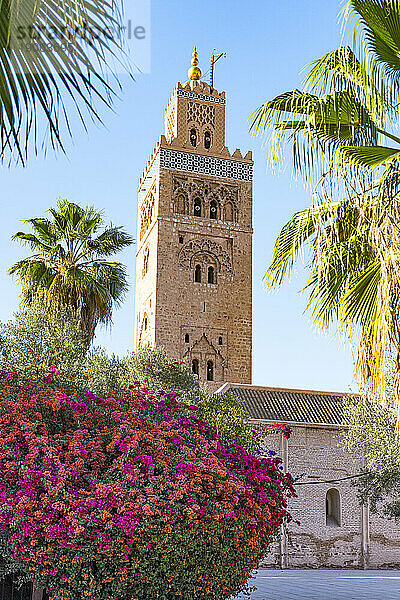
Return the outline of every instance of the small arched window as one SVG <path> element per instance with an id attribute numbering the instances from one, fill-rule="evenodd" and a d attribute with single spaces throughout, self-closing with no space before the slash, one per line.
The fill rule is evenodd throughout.
<path id="1" fill-rule="evenodd" d="M 341 509 L 340 494 L 338 490 L 334 488 L 327 491 L 326 498 L 326 525 L 333 526 L 341 526 Z"/>
<path id="2" fill-rule="evenodd" d="M 197 375 L 198 377 L 199 373 L 199 361 L 197 359 L 193 359 L 192 362 L 192 370 L 193 374 Z"/>
<path id="3" fill-rule="evenodd" d="M 195 282 L 201 283 L 201 267 L 198 263 L 195 268 Z"/>
<path id="4" fill-rule="evenodd" d="M 184 243 L 184 240 L 183 236 L 179 236 L 179 243 L 182 244 Z"/>
<path id="5" fill-rule="evenodd" d="M 189 343 L 189 335 L 187 332 L 185 335 L 185 343 Z"/>
<path id="6" fill-rule="evenodd" d="M 204 135 L 204 145 L 206 149 L 209 149 L 211 146 L 211 133 L 208 131 L 206 131 Z"/>
<path id="7" fill-rule="evenodd" d="M 213 381 L 214 379 L 214 372 L 213 361 L 209 360 L 208 362 L 207 360 L 207 381 Z"/>
<path id="8" fill-rule="evenodd" d="M 197 143 L 197 132 L 195 128 L 192 128 L 190 132 L 190 141 L 193 147 L 196 147 Z"/>
<path id="9" fill-rule="evenodd" d="M 182 194 L 181 194 L 177 197 L 175 207 L 176 205 L 176 212 L 183 214 L 185 213 L 185 209 L 186 199 L 184 195 Z"/>
<path id="10" fill-rule="evenodd" d="M 149 249 L 147 248 L 144 253 L 143 264 L 143 271 L 142 273 L 143 277 L 145 276 L 148 271 L 149 261 Z"/>
<path id="11" fill-rule="evenodd" d="M 215 272 L 214 267 L 210 266 L 208 268 L 208 283 L 210 284 L 214 284 L 215 282 Z"/>
<path id="12" fill-rule="evenodd" d="M 144 330 L 147 330 L 148 322 L 147 317 L 145 317 L 144 322 Z"/>
<path id="13" fill-rule="evenodd" d="M 195 198 L 194 203 L 194 215 L 197 216 L 201 216 L 202 210 L 201 212 L 202 204 L 200 198 Z"/>
<path id="14" fill-rule="evenodd" d="M 217 203 L 214 199 L 210 204 L 210 219 L 217 219 L 218 213 L 217 207 Z"/>
<path id="15" fill-rule="evenodd" d="M 219 345 L 222 345 L 223 344 L 223 340 L 222 336 L 220 336 L 218 342 Z"/>
<path id="16" fill-rule="evenodd" d="M 234 216 L 232 203 L 230 202 L 228 202 L 225 206 L 225 220 L 230 222 L 234 221 Z"/>

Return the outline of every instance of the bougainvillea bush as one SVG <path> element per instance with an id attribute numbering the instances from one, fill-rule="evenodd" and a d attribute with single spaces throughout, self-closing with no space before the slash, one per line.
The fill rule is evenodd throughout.
<path id="1" fill-rule="evenodd" d="M 62 600 L 161 600 L 190 599 L 221 600 L 244 589 L 248 578 L 284 520 L 290 519 L 285 500 L 295 493 L 290 475 L 284 474 L 276 457 L 258 459 L 246 453 L 239 445 L 225 445 L 211 427 L 197 418 L 195 407 L 179 403 L 173 394 L 155 393 L 146 388 L 132 387 L 123 398 L 100 398 L 89 392 L 66 393 L 52 386 L 54 368 L 44 380 L 23 381 L 13 373 L 3 374 L 0 383 L 0 518 L 1 551 L 7 572 L 21 572 L 23 581 L 31 580 L 48 590 L 49 596 Z"/>

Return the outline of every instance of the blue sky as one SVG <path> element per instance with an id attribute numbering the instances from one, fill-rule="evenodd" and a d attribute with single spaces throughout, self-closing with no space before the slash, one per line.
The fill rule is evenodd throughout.
<path id="1" fill-rule="evenodd" d="M 262 385 L 347 391 L 352 384 L 352 360 L 350 347 L 330 333 L 317 333 L 304 313 L 305 299 L 299 292 L 304 282 L 304 271 L 299 269 L 298 274 L 278 292 L 273 294 L 265 292 L 262 277 L 271 255 L 274 240 L 281 227 L 295 210 L 301 209 L 309 203 L 309 195 L 302 182 L 293 180 L 289 166 L 283 173 L 273 173 L 266 168 L 265 152 L 259 140 L 251 137 L 248 131 L 248 118 L 251 111 L 264 101 L 301 85 L 303 66 L 340 44 L 339 0 L 261 0 L 244 2 L 237 0 L 186 2 L 179 0 L 153 0 L 151 7 L 151 71 L 131 81 L 126 75 L 121 78 L 123 89 L 113 111 L 102 111 L 105 127 L 89 122 L 87 134 L 73 119 L 74 139 L 67 143 L 67 156 L 48 153 L 46 158 L 32 158 L 27 167 L 2 167 L 0 172 L 2 220 L 0 286 L 0 320 L 7 320 L 18 307 L 19 287 L 6 273 L 7 268 L 24 255 L 25 251 L 10 241 L 11 235 L 22 227 L 19 220 L 40 215 L 61 196 L 82 204 L 92 204 L 103 209 L 113 224 L 122 224 L 136 236 L 137 194 L 138 179 L 158 137 L 163 131 L 164 108 L 177 81 L 186 81 L 193 44 L 197 44 L 201 69 L 207 71 L 212 48 L 227 52 L 227 58 L 220 61 L 216 67 L 215 88 L 227 92 L 227 144 L 230 149 L 253 150 L 255 162 L 254 202 L 254 307 L 253 382 Z M 131 289 L 122 307 L 115 312 L 112 330 L 99 330 L 97 342 L 120 355 L 133 347 L 134 266 L 135 248 L 131 248 L 121 258 L 128 266 Z"/>

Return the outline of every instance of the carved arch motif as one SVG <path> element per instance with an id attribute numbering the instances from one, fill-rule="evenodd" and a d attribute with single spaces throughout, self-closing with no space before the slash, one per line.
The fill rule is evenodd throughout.
<path id="1" fill-rule="evenodd" d="M 140 211 L 140 239 L 143 238 L 150 225 L 153 220 L 155 208 L 155 188 L 152 188 L 147 195 L 145 199 L 142 204 Z"/>
<path id="2" fill-rule="evenodd" d="M 175 177 L 173 184 L 173 205 L 175 213 L 191 215 L 196 215 L 194 208 L 195 201 L 200 200 L 202 208 L 201 212 L 201 216 L 208 219 L 216 218 L 223 221 L 234 223 L 239 221 L 239 187 L 234 185 L 218 184 L 194 178 Z M 184 206 L 184 212 L 181 211 Z"/>
<path id="3" fill-rule="evenodd" d="M 184 353 L 183 356 L 193 370 L 193 363 L 195 362 L 198 376 L 201 380 L 218 381 L 223 381 L 225 377 L 225 372 L 226 362 L 220 350 L 209 340 L 204 332 Z M 207 375 L 209 367 L 212 367 L 212 379 L 208 379 Z M 208 364 L 212 362 L 212 366 Z"/>
<path id="4" fill-rule="evenodd" d="M 146 342 L 146 338 L 148 338 L 150 331 L 150 324 L 148 314 L 145 312 L 142 319 L 140 328 L 139 343 L 139 347 L 140 347 Z"/>
<path id="5" fill-rule="evenodd" d="M 211 240 L 198 240 L 194 239 L 188 241 L 182 248 L 179 253 L 178 261 L 181 268 L 192 268 L 196 261 L 198 261 L 200 257 L 207 258 L 209 263 L 211 264 L 215 261 L 216 270 L 219 272 L 223 272 L 232 273 L 232 263 L 231 258 L 226 250 L 224 250 L 222 246 Z"/>

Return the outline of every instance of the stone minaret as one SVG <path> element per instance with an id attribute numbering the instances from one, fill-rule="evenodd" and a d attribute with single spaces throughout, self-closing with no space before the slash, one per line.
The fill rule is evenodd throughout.
<path id="1" fill-rule="evenodd" d="M 188 82 L 176 86 L 165 112 L 165 135 L 161 136 L 140 180 L 138 194 L 138 244 L 136 273 L 135 328 L 135 349 L 147 345 L 163 347 L 171 359 L 185 360 L 212 392 L 227 381 L 241 383 L 251 383 L 252 327 L 252 175 L 253 165 L 251 151 L 243 157 L 238 148 L 231 154 L 225 145 L 225 92 L 220 93 L 202 81 L 195 48 Z"/>

